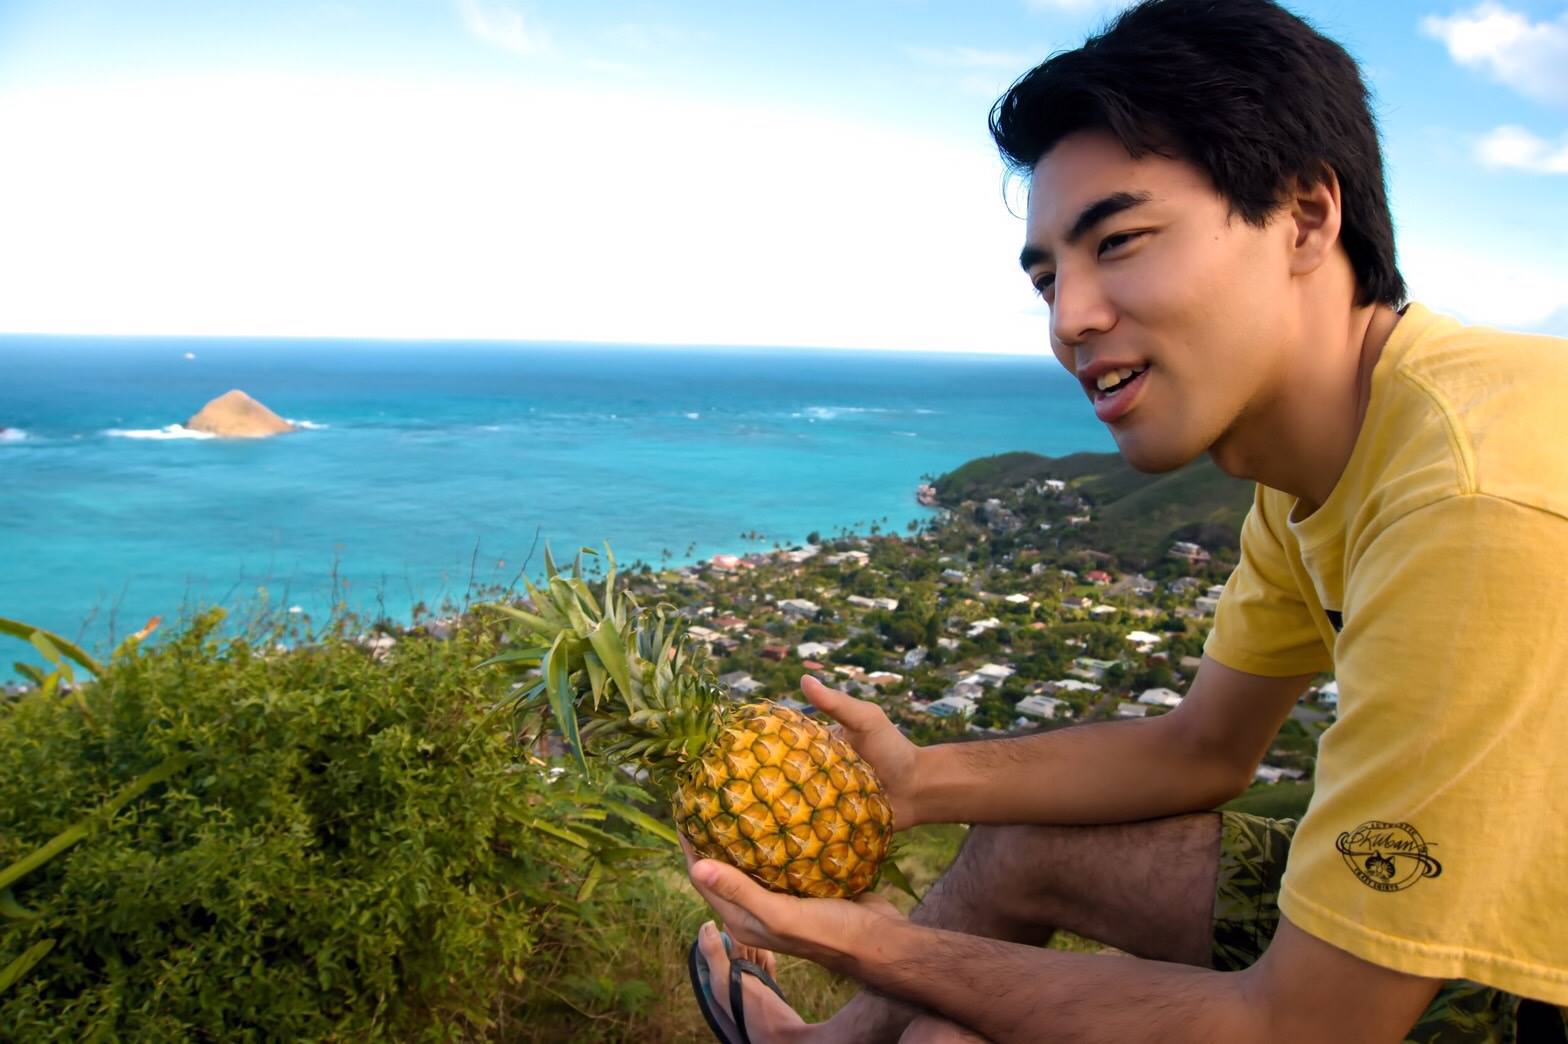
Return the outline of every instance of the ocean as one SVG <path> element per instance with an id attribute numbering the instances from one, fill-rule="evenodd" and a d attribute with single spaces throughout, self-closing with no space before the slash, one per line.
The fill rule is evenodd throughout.
<path id="1" fill-rule="evenodd" d="M 43 337 L 0 335 L 0 339 L 0 615 L 47 627 L 100 652 L 156 614 L 171 624 L 203 606 L 270 607 L 321 621 L 329 614 L 334 573 L 351 608 L 406 621 L 414 603 L 462 602 L 471 584 L 512 583 L 536 539 L 564 562 L 581 546 L 610 545 L 620 563 L 673 564 L 803 542 L 809 532 L 899 531 L 930 514 L 913 499 L 918 483 L 978 456 L 1023 449 L 1050 454 L 1115 448 L 1072 379 L 1043 351 L 1039 357 L 748 348 L 721 349 L 564 344 Z M 207 401 L 231 388 L 242 389 L 304 430 L 271 439 L 242 441 L 198 437 L 181 425 Z M 542 575 L 541 550 L 534 550 L 525 572 Z"/>

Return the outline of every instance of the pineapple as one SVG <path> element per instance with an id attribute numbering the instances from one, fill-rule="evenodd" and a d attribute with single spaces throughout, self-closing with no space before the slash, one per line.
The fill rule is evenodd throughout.
<path id="1" fill-rule="evenodd" d="M 487 607 L 520 622 L 524 647 L 487 660 L 538 669 L 542 677 L 515 696 L 516 709 L 526 714 L 550 713 L 581 765 L 585 751 L 647 770 L 652 785 L 671 794 L 675 826 L 699 855 L 734 864 L 771 890 L 820 898 L 851 898 L 874 885 L 884 862 L 892 832 L 891 809 L 871 768 L 847 743 L 815 720 L 767 701 L 736 706 L 717 683 L 705 654 L 686 642 L 685 623 L 664 604 L 646 610 L 615 590 L 615 562 L 606 548 L 609 567 L 601 606 L 581 576 L 580 553 L 569 578 L 561 574 L 546 549 L 547 584 L 542 591 L 527 583 L 533 611 L 498 604 Z"/>

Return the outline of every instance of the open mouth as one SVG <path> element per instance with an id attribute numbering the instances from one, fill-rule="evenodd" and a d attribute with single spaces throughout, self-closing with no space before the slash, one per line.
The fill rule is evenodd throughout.
<path id="1" fill-rule="evenodd" d="M 1113 370 L 1101 375 L 1096 382 L 1096 390 L 1093 396 L 1095 403 L 1114 398 L 1130 389 L 1149 368 L 1152 364 L 1146 363 L 1139 368 Z"/>
<path id="2" fill-rule="evenodd" d="M 1118 422 L 1137 405 L 1141 398 L 1140 389 L 1145 382 L 1152 364 L 1147 363 L 1135 368 L 1123 368 L 1106 372 L 1099 376 L 1090 392 L 1095 414 L 1103 422 L 1109 424 Z"/>

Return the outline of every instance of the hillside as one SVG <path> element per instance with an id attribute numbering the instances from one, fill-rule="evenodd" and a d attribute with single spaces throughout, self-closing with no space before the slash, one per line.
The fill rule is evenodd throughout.
<path id="1" fill-rule="evenodd" d="M 1080 453 L 1054 458 L 1026 452 L 1015 452 L 973 460 L 934 481 L 939 502 L 946 506 L 1008 494 L 1046 479 L 1064 480 L 1090 507 L 1091 522 L 1076 529 L 1070 542 L 1111 547 L 1131 561 L 1157 559 L 1173 539 L 1195 539 L 1211 550 L 1235 548 L 1240 525 L 1251 503 L 1253 485 L 1226 475 L 1206 456 L 1174 472 L 1147 475 L 1130 467 L 1119 454 Z"/>

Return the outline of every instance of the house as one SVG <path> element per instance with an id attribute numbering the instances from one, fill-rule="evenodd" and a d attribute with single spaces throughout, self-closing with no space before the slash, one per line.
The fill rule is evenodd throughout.
<path id="1" fill-rule="evenodd" d="M 1058 717 L 1065 708 L 1070 714 L 1070 709 L 1065 701 L 1041 695 L 1027 696 L 1018 702 L 1015 709 L 1021 714 L 1046 720 L 1052 720 Z"/>
<path id="2" fill-rule="evenodd" d="M 1151 645 L 1160 643 L 1164 640 L 1163 636 L 1155 633 L 1140 630 L 1136 630 L 1126 635 L 1126 640 L 1136 645 Z"/>
<path id="3" fill-rule="evenodd" d="M 787 658 L 791 650 L 789 646 L 776 644 L 767 644 L 762 647 L 759 654 L 762 658 L 775 661 L 782 661 Z"/>
<path id="4" fill-rule="evenodd" d="M 732 631 L 745 628 L 747 622 L 740 618 L 729 614 L 719 616 L 712 620 L 714 627 L 726 631 Z"/>
<path id="5" fill-rule="evenodd" d="M 1028 595 L 1020 593 L 1006 595 L 1003 600 L 1007 603 L 1016 606 L 1028 606 L 1032 601 Z"/>
<path id="6" fill-rule="evenodd" d="M 710 564 L 714 569 L 727 572 L 736 570 L 740 566 L 741 560 L 738 556 L 727 554 L 716 554 L 710 560 Z"/>
<path id="7" fill-rule="evenodd" d="M 1202 581 L 1194 577 L 1184 576 L 1171 581 L 1167 585 L 1167 589 L 1170 593 L 1181 595 L 1202 586 Z"/>
<path id="8" fill-rule="evenodd" d="M 998 618 L 992 617 L 976 621 L 972 623 L 966 632 L 966 637 L 973 638 L 978 637 L 986 631 L 997 628 L 1001 626 L 1001 622 Z"/>
<path id="9" fill-rule="evenodd" d="M 819 671 L 824 669 L 824 664 L 818 661 L 811 659 L 803 659 L 800 666 L 809 671 Z"/>
<path id="10" fill-rule="evenodd" d="M 1172 708 L 1179 706 L 1183 699 L 1182 695 L 1168 688 L 1159 687 L 1146 690 L 1137 697 L 1137 703 L 1153 706 L 1161 706 Z"/>
<path id="11" fill-rule="evenodd" d="M 869 672 L 865 677 L 865 681 L 871 685 L 879 687 L 897 684 L 903 682 L 903 675 L 883 670 Z"/>
<path id="12" fill-rule="evenodd" d="M 1089 582 L 1096 585 L 1102 585 L 1109 584 L 1113 579 L 1110 574 L 1102 570 L 1094 569 L 1084 574 L 1084 578 Z"/>
<path id="13" fill-rule="evenodd" d="M 1205 595 L 1198 597 L 1195 601 L 1194 606 L 1202 615 L 1211 616 L 1215 614 L 1219 601 L 1217 597 Z"/>
<path id="14" fill-rule="evenodd" d="M 803 660 L 825 658 L 831 650 L 829 646 L 821 642 L 813 641 L 799 643 L 795 648 L 796 655 Z"/>
<path id="15" fill-rule="evenodd" d="M 866 552 L 857 550 L 850 550 L 828 555 L 823 558 L 824 563 L 831 565 L 846 565 L 856 568 L 866 565 L 869 561 L 869 556 Z"/>
<path id="16" fill-rule="evenodd" d="M 946 695 L 962 697 L 977 702 L 984 694 L 984 685 L 964 679 L 957 682 L 947 690 Z"/>
<path id="17" fill-rule="evenodd" d="M 1120 611 L 1116 606 L 1100 604 L 1091 607 L 1089 611 L 1091 615 L 1102 616 L 1112 615 Z"/>
<path id="18" fill-rule="evenodd" d="M 1167 557 L 1183 560 L 1193 565 L 1202 565 L 1208 563 L 1210 559 L 1210 553 L 1195 543 L 1184 541 L 1178 541 L 1173 543 L 1171 547 L 1167 552 Z"/>
<path id="19" fill-rule="evenodd" d="M 1277 783 L 1283 779 L 1296 780 L 1304 778 L 1304 773 L 1299 770 L 1268 765 L 1260 764 L 1255 771 L 1254 782 Z"/>
<path id="20" fill-rule="evenodd" d="M 936 644 L 940 648 L 947 651 L 951 651 L 956 650 L 959 646 L 959 640 L 949 637 L 939 637 Z"/>
<path id="21" fill-rule="evenodd" d="M 1101 681 L 1109 669 L 1121 665 L 1121 661 L 1113 660 L 1102 660 L 1089 657 L 1077 657 L 1073 662 L 1073 666 L 1066 673 L 1092 681 Z"/>
<path id="22" fill-rule="evenodd" d="M 799 598 L 780 599 L 776 604 L 779 610 L 787 615 L 799 618 L 814 618 L 821 608 L 817 604 L 808 600 Z"/>
<path id="23" fill-rule="evenodd" d="M 795 564 L 800 564 L 816 556 L 820 551 L 820 546 L 807 544 L 803 547 L 790 549 L 781 553 L 782 557 Z"/>
<path id="24" fill-rule="evenodd" d="M 1337 709 L 1339 701 L 1339 690 L 1336 678 L 1326 683 L 1317 690 L 1316 701 L 1326 707 Z"/>
<path id="25" fill-rule="evenodd" d="M 988 663 L 978 668 L 975 674 L 982 679 L 982 683 L 989 685 L 998 685 L 1016 673 L 1016 669 L 1010 666 Z"/>
<path id="26" fill-rule="evenodd" d="M 860 607 L 870 609 L 882 609 L 888 611 L 895 611 L 900 603 L 896 599 L 881 597 L 873 598 L 857 595 L 851 595 L 844 600 L 848 603 Z"/>
<path id="27" fill-rule="evenodd" d="M 961 696 L 948 695 L 931 702 L 926 709 L 927 713 L 938 717 L 969 716 L 973 714 L 976 706 L 975 701 Z"/>
<path id="28" fill-rule="evenodd" d="M 717 680 L 729 690 L 730 694 L 744 696 L 753 694 L 764 688 L 763 684 L 752 677 L 747 671 L 736 671 L 720 675 Z"/>
<path id="29" fill-rule="evenodd" d="M 863 680 L 866 675 L 865 669 L 857 665 L 851 664 L 845 665 L 837 665 L 832 668 L 836 674 L 855 680 Z"/>
<path id="30" fill-rule="evenodd" d="M 692 638 L 698 641 L 710 644 L 717 639 L 722 637 L 721 633 L 703 626 L 694 625 L 687 628 L 687 632 Z"/>
<path id="31" fill-rule="evenodd" d="M 728 637 L 721 637 L 715 639 L 710 642 L 710 646 L 713 652 L 719 655 L 726 656 L 733 654 L 739 647 L 740 643 L 736 639 Z"/>
<path id="32" fill-rule="evenodd" d="M 1072 611 L 1077 611 L 1087 609 L 1093 604 L 1092 598 L 1084 597 L 1078 597 L 1064 600 L 1060 603 L 1062 608 Z"/>
<path id="33" fill-rule="evenodd" d="M 1097 684 L 1077 679 L 1062 679 L 1051 682 L 1045 683 L 1047 692 L 1100 692 L 1102 687 Z"/>
<path id="34" fill-rule="evenodd" d="M 905 652 L 901 662 L 906 669 L 912 669 L 924 663 L 928 655 L 928 650 L 921 646 L 915 646 Z"/>
<path id="35" fill-rule="evenodd" d="M 1147 715 L 1148 707 L 1142 704 L 1123 702 L 1116 708 L 1116 718 L 1142 718 Z"/>

